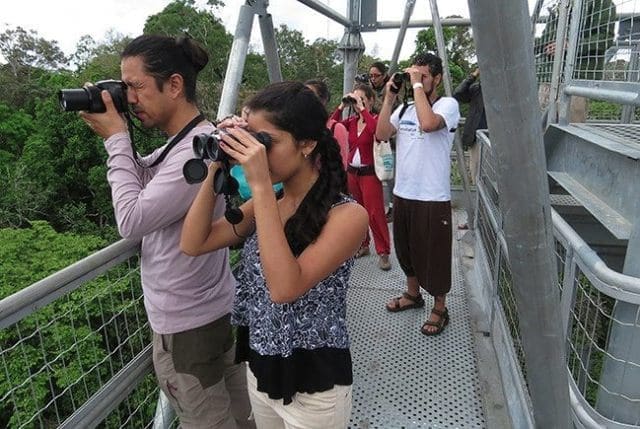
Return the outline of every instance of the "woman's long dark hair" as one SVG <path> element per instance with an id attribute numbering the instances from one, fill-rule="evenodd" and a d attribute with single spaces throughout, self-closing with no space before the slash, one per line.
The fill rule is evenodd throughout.
<path id="1" fill-rule="evenodd" d="M 246 105 L 253 112 L 262 111 L 273 125 L 282 130 L 290 133 L 296 141 L 311 140 L 318 141 L 308 159 L 320 166 L 319 177 L 300 204 L 296 211 L 285 224 L 285 233 L 289 246 L 296 257 L 318 237 L 326 222 L 329 210 L 340 199 L 340 195 L 346 191 L 346 177 L 342 163 L 339 146 L 332 134 L 326 127 L 328 116 L 325 108 L 317 96 L 301 82 L 282 82 L 269 85 L 258 93 Z"/>

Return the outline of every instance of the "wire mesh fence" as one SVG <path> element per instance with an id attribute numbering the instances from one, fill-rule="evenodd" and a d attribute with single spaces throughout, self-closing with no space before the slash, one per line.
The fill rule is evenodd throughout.
<path id="1" fill-rule="evenodd" d="M 609 330 L 611 319 L 611 311 L 614 303 L 613 299 L 601 293 L 591 285 L 585 276 L 578 269 L 573 279 L 575 291 L 573 304 L 571 312 L 571 329 L 567 337 L 568 355 L 568 365 L 571 373 L 581 393 L 591 406 L 595 406 L 605 352 L 607 334 Z"/>
<path id="2" fill-rule="evenodd" d="M 486 133 L 480 131 L 481 151 L 481 160 L 479 170 L 478 190 L 479 194 L 477 212 L 477 228 L 490 270 L 490 276 L 495 288 L 505 322 L 509 331 L 515 357 L 519 365 L 523 380 L 526 384 L 526 361 L 520 333 L 518 312 L 514 294 L 512 276 L 504 240 L 501 236 L 502 222 L 500 207 L 496 168 L 497 162 Z"/>
<path id="3" fill-rule="evenodd" d="M 109 414 L 109 415 L 99 427 L 102 428 L 136 429 L 141 428 L 154 428 L 173 429 L 179 427 L 179 422 L 175 414 L 171 412 L 165 413 L 155 413 L 156 409 L 156 405 L 160 393 L 155 376 L 149 373 L 145 378 L 117 408 Z"/>
<path id="4" fill-rule="evenodd" d="M 541 108 L 545 110 L 549 106 L 551 94 L 554 62 L 560 61 L 558 83 L 562 91 L 562 84 L 569 84 L 576 81 L 593 81 L 592 88 L 600 88 L 599 82 L 624 82 L 637 84 L 640 80 L 640 0 L 575 0 L 567 2 L 568 7 L 565 21 L 561 22 L 563 2 L 559 0 L 544 0 L 542 4 L 539 16 L 534 27 L 534 45 L 535 67 Z M 569 122 L 599 121 L 634 122 L 639 117 L 640 109 L 633 106 L 624 106 L 619 103 L 601 100 L 596 96 L 588 98 L 573 96 L 570 101 L 569 114 Z M 564 39 L 563 46 L 558 46 L 557 30 L 566 29 L 559 39 Z M 558 57 L 559 52 L 563 52 L 563 57 Z"/>
<path id="5" fill-rule="evenodd" d="M 540 13 L 534 25 L 534 47 L 535 69 L 537 80 L 539 84 L 545 83 L 549 84 L 552 79 L 553 64 L 556 52 L 556 30 L 558 26 L 560 0 L 544 0 L 541 6 Z M 543 92 L 547 91 L 547 97 L 550 88 L 547 84 L 542 90 Z"/>
<path id="6" fill-rule="evenodd" d="M 631 342 L 623 345 L 622 350 L 613 340 L 613 336 L 624 330 L 623 336 L 640 329 L 640 311 L 637 303 L 640 299 L 640 287 L 634 293 L 633 303 L 612 297 L 620 287 L 614 283 L 603 283 L 597 274 L 584 265 L 578 259 L 572 262 L 574 274 L 570 280 L 571 288 L 562 293 L 571 293 L 572 304 L 568 316 L 567 349 L 568 367 L 584 405 L 611 422 L 635 425 L 640 424 L 640 385 L 626 380 L 634 378 L 640 368 L 640 356 L 626 353 L 626 348 L 631 347 Z M 631 310 L 625 314 L 622 308 Z"/>
<path id="7" fill-rule="evenodd" d="M 0 331 L 0 427 L 15 428 L 58 427 L 150 343 L 150 331 L 144 310 L 139 271 L 139 263 L 137 255 L 108 271 L 8 327 Z M 103 427 L 145 427 L 152 423 L 155 404 L 158 392 L 155 384 L 148 381 L 139 386 L 126 401 L 113 411 L 103 423 Z"/>
<path id="8" fill-rule="evenodd" d="M 558 287 L 561 293 L 561 301 L 567 302 L 558 321 L 565 327 L 568 372 L 572 378 L 578 405 L 572 404 L 595 418 L 596 423 L 593 427 L 598 424 L 611 425 L 640 425 L 640 384 L 628 381 L 632 374 L 637 374 L 640 369 L 640 355 L 629 354 L 627 348 L 640 327 L 640 280 L 617 273 L 609 269 L 599 258 L 586 263 L 581 252 L 590 248 L 559 215 L 555 215 L 553 223 L 555 244 L 554 251 L 558 273 Z M 501 224 L 495 213 L 500 211 L 494 201 L 489 197 L 492 181 L 487 179 L 495 170 L 490 164 L 495 161 L 491 154 L 491 145 L 483 143 L 478 192 L 477 225 L 479 244 L 483 247 L 489 269 L 497 266 L 496 275 L 490 276 L 490 288 L 497 291 L 495 304 L 507 326 L 510 343 L 510 354 L 518 363 L 526 386 L 526 356 L 523 350 L 514 287 L 509 266 L 508 250 L 502 237 Z M 555 200 L 563 201 L 572 197 L 554 195 Z M 620 347 L 620 337 L 629 338 L 629 342 Z M 618 341 L 612 341 L 614 335 L 618 335 Z"/>

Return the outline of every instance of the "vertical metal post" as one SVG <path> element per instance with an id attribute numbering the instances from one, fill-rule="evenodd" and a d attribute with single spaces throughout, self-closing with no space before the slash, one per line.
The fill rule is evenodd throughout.
<path id="1" fill-rule="evenodd" d="M 563 78 L 564 86 L 568 85 L 572 81 L 574 68 L 577 55 L 577 49 L 579 41 L 580 26 L 580 22 L 583 0 L 573 0 L 571 15 L 569 22 L 569 31 L 567 47 L 566 51 Z M 564 126 L 568 123 L 570 115 L 570 106 L 571 96 L 565 94 L 564 91 L 559 91 L 557 96 L 558 122 Z"/>
<path id="2" fill-rule="evenodd" d="M 627 81 L 632 82 L 637 82 L 640 80 L 639 77 L 638 69 L 640 66 L 640 44 L 636 44 L 631 46 L 631 51 L 627 75 Z M 633 120 L 636 106 L 632 105 L 622 105 L 621 118 L 620 122 L 630 124 Z"/>
<path id="3" fill-rule="evenodd" d="M 524 351 L 526 358 L 527 378 L 536 424 L 540 428 L 571 428 L 564 338 L 560 321 L 560 299 L 558 291 L 545 156 L 539 119 L 532 38 L 526 0 L 468 0 L 471 20 L 480 68 L 482 72 L 484 93 L 492 95 L 484 100 L 491 136 L 491 145 L 496 157 L 501 210 L 511 269 Z"/>
<path id="4" fill-rule="evenodd" d="M 172 423 L 176 416 L 175 412 L 173 409 L 164 392 L 160 391 L 157 404 L 156 406 L 156 410 L 153 422 L 153 429 L 168 429 L 172 427 Z"/>
<path id="5" fill-rule="evenodd" d="M 396 71 L 399 57 L 400 53 L 406 33 L 409 21 L 413 12 L 415 4 L 415 0 L 407 0 L 403 17 L 394 49 L 389 69 L 389 72 L 392 73 Z"/>
<path id="6" fill-rule="evenodd" d="M 363 41 L 356 21 L 359 17 L 360 0 L 349 0 L 348 11 L 348 18 L 351 22 L 351 28 L 345 28 L 345 32 L 341 41 L 337 48 L 342 52 L 344 64 L 343 83 L 343 93 L 351 92 L 353 88 L 354 79 L 357 72 L 358 61 L 364 52 L 365 46 Z"/>
<path id="7" fill-rule="evenodd" d="M 558 108 L 557 103 L 562 71 L 562 67 L 564 63 L 565 55 L 565 44 L 569 15 L 569 11 L 571 4 L 571 0 L 561 0 L 559 6 L 558 17 L 558 21 L 556 29 L 554 60 L 552 70 L 550 97 L 548 108 L 547 123 L 552 122 L 557 124 L 557 116 Z M 575 45 L 571 45 L 572 50 Z M 551 23 L 546 24 L 551 26 Z"/>
<path id="8" fill-rule="evenodd" d="M 531 17 L 532 35 L 535 36 L 536 29 L 536 25 L 539 18 L 540 14 L 544 1 L 545 0 L 536 0 L 536 1 Z"/>
<path id="9" fill-rule="evenodd" d="M 439 56 L 442 60 L 443 66 L 443 75 L 445 94 L 450 98 L 452 94 L 452 88 L 448 63 L 448 58 L 442 25 L 440 19 L 437 4 L 437 0 L 429 0 L 430 4 L 433 26 L 436 38 L 437 47 Z M 470 183 L 469 176 L 467 172 L 466 164 L 461 139 L 460 132 L 456 132 L 454 140 L 454 146 L 456 154 L 458 170 L 463 180 L 463 188 L 467 217 L 467 225 L 473 229 L 474 219 L 473 203 L 470 193 Z"/>
<path id="10" fill-rule="evenodd" d="M 446 50 L 445 41 L 442 26 L 440 20 L 437 4 L 437 0 L 429 0 L 434 30 L 436 38 L 437 47 L 439 56 L 442 60 L 443 64 L 443 76 L 445 92 L 446 96 L 451 97 L 452 91 L 450 75 L 448 63 L 448 56 Z"/>
<path id="11" fill-rule="evenodd" d="M 270 83 L 279 82 L 283 80 L 278 52 L 272 18 L 270 14 L 261 14 L 259 17 L 259 22 L 264 49 L 268 72 L 269 79 Z"/>
<path id="12" fill-rule="evenodd" d="M 640 402 L 624 398 L 636 398 L 640 381 L 640 369 L 638 365 L 640 361 L 640 309 L 638 305 L 617 300 L 613 312 L 613 321 L 610 331 L 609 336 L 597 398 L 596 409 L 603 415 L 618 422 L 637 426 L 640 422 Z M 623 270 L 624 274 L 640 278 L 640 202 L 636 199 L 634 213 L 634 226 L 628 242 Z"/>
<path id="13" fill-rule="evenodd" d="M 239 87 L 241 80 L 249 44 L 254 16 L 254 9 L 246 4 L 241 6 L 227 68 L 225 76 L 224 84 L 217 115 L 218 120 L 234 112 L 236 107 Z"/>

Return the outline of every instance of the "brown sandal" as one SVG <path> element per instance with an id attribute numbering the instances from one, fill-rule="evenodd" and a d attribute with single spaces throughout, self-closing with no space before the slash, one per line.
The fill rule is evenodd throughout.
<path id="1" fill-rule="evenodd" d="M 386 309 L 391 312 L 399 312 L 411 309 L 420 308 L 424 307 L 425 302 L 421 294 L 418 294 L 418 296 L 413 296 L 406 292 L 404 292 L 401 297 L 397 297 L 393 298 L 393 306 L 386 305 Z M 408 304 L 404 306 L 400 306 L 400 299 L 403 298 L 412 302 L 412 304 Z"/>
<path id="2" fill-rule="evenodd" d="M 442 332 L 449 322 L 449 318 L 448 309 L 445 307 L 444 311 L 439 310 L 434 307 L 430 312 L 439 316 L 438 321 L 431 321 L 429 320 L 425 321 L 421 328 L 422 334 L 429 336 L 433 336 L 438 335 Z M 425 329 L 428 326 L 433 326 L 437 328 L 436 330 L 432 331 Z"/>

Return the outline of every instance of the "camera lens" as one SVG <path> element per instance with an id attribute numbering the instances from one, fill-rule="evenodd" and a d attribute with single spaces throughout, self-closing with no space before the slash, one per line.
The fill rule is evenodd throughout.
<path id="1" fill-rule="evenodd" d="M 58 91 L 58 100 L 61 108 L 65 111 L 86 111 L 92 113 L 102 113 L 106 112 L 106 107 L 102 101 L 101 90 L 107 90 L 110 94 L 114 104 L 118 112 L 123 112 L 127 111 L 128 107 L 126 92 L 126 85 L 121 81 L 107 80 L 98 82 L 94 85 L 76 89 L 62 89 Z"/>
<path id="2" fill-rule="evenodd" d="M 61 89 L 58 93 L 59 104 L 64 111 L 78 111 L 82 110 L 91 112 L 92 113 L 98 113 L 106 111 L 106 109 L 100 97 L 100 91 L 95 87 L 91 86 L 79 89 Z"/>

